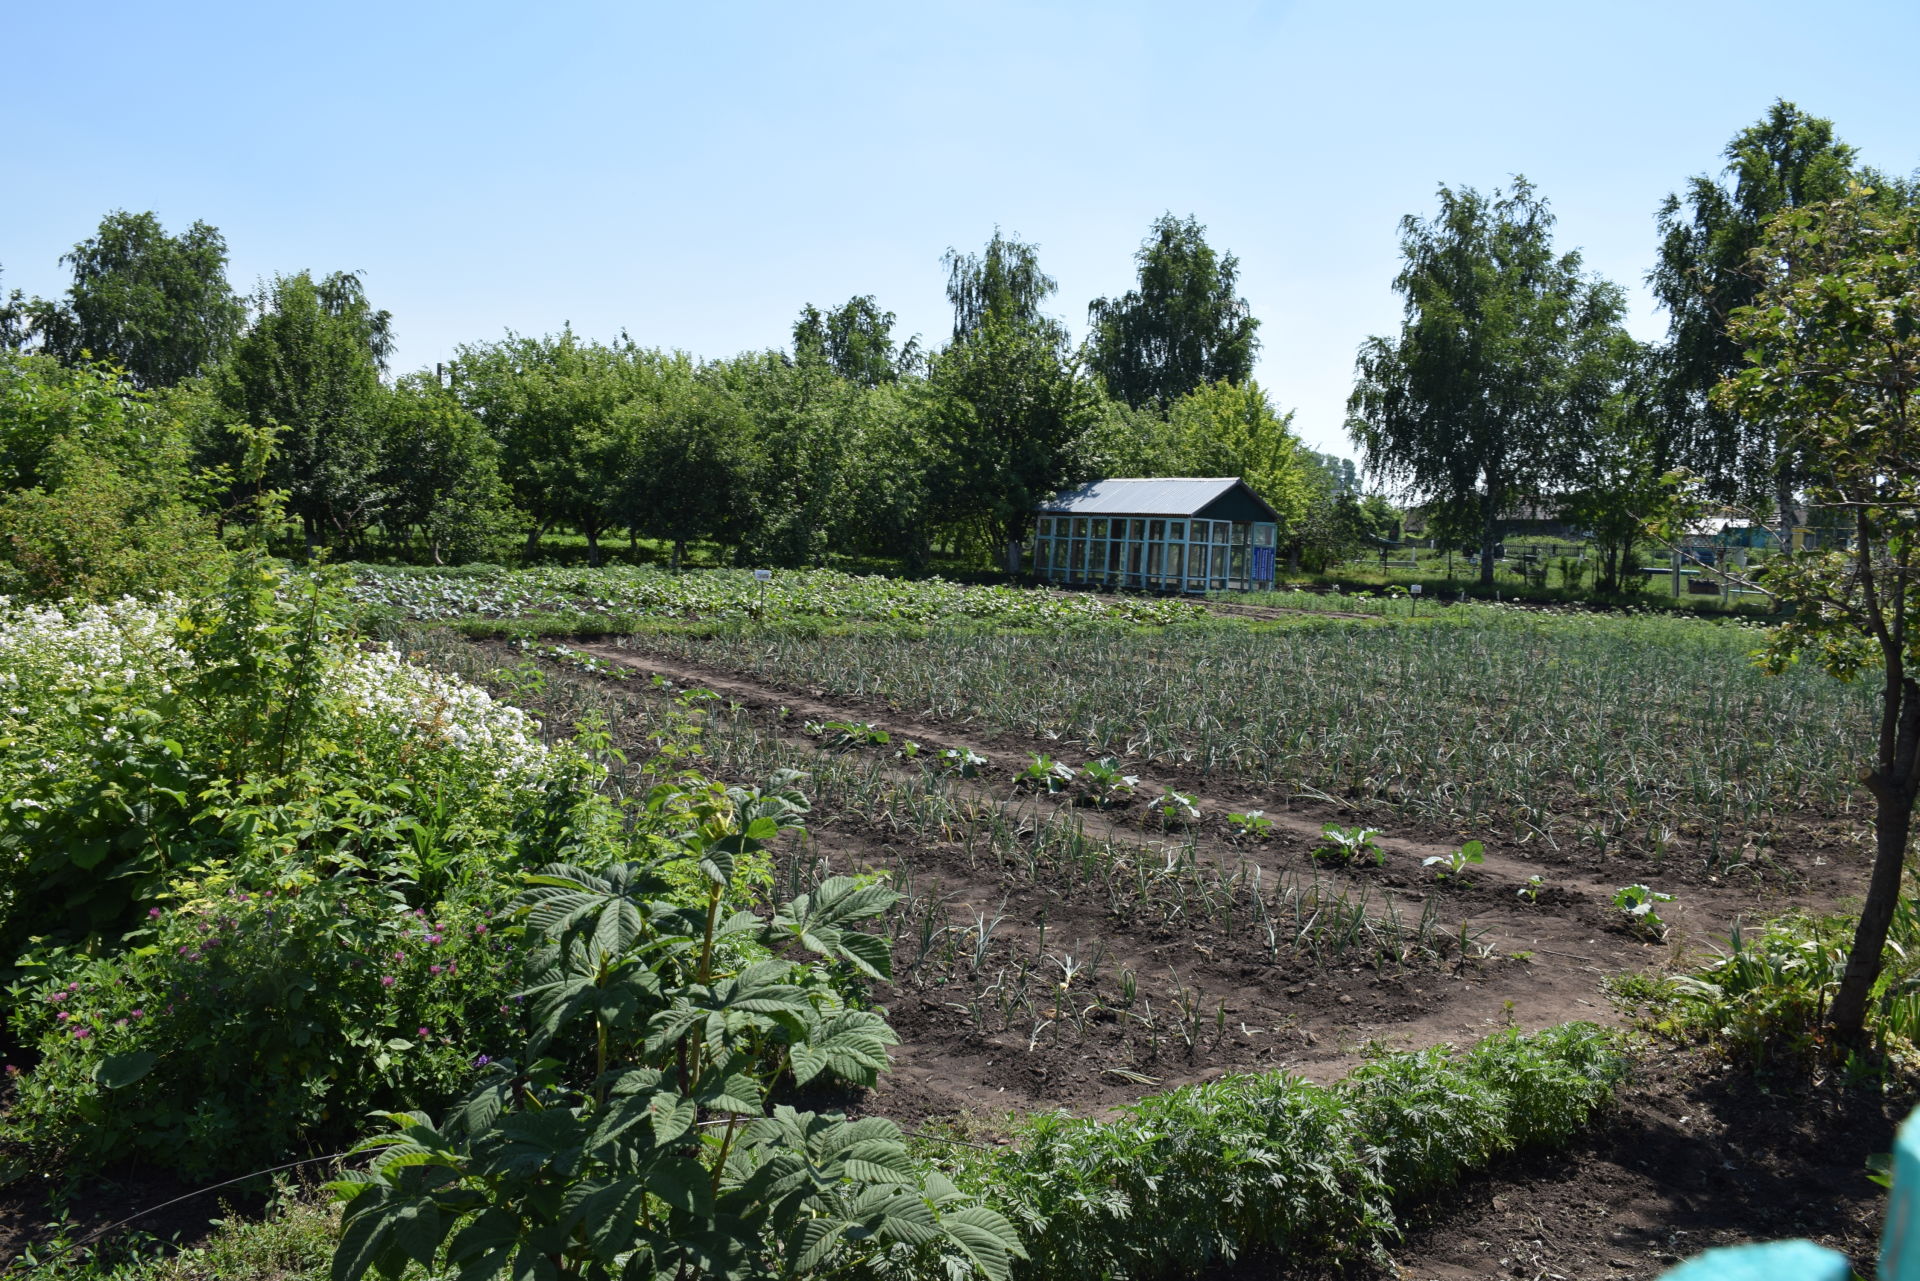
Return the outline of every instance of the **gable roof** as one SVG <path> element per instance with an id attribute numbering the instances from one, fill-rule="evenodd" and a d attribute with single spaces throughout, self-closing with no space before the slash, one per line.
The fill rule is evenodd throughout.
<path id="1" fill-rule="evenodd" d="M 1040 512 L 1066 512 L 1085 515 L 1187 516 L 1197 514 L 1223 498 L 1237 493 L 1245 497 L 1234 506 L 1244 506 L 1247 498 L 1265 515 L 1253 518 L 1276 522 L 1277 517 L 1269 505 L 1238 477 L 1206 478 L 1119 478 L 1097 481 L 1064 492 L 1037 505 Z"/>

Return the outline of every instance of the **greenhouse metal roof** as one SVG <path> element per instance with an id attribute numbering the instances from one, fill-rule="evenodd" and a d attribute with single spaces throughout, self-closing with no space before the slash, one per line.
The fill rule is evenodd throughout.
<path id="1" fill-rule="evenodd" d="M 1101 515 L 1184 516 L 1197 514 L 1238 489 L 1265 511 L 1264 520 L 1277 519 L 1268 505 L 1237 477 L 1206 478 L 1118 478 L 1098 481 L 1067 491 L 1039 504 L 1038 511 Z"/>

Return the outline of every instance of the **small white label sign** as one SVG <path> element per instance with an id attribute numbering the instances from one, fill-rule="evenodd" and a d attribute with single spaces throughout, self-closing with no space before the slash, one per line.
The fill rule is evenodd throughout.
<path id="1" fill-rule="evenodd" d="M 1416 595 L 1422 594 L 1423 586 L 1418 583 L 1410 585 L 1409 590 L 1411 594 Z"/>
<path id="2" fill-rule="evenodd" d="M 767 569 L 757 569 L 753 571 L 754 578 L 758 581 L 769 581 L 772 577 L 772 571 Z"/>

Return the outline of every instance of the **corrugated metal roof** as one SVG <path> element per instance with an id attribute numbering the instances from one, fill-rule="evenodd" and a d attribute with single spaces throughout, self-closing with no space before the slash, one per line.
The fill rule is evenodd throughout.
<path id="1" fill-rule="evenodd" d="M 1038 511 L 1099 515 L 1185 516 L 1198 511 L 1240 483 L 1237 477 L 1209 478 L 1121 478 L 1098 481 L 1062 493 L 1040 504 Z"/>

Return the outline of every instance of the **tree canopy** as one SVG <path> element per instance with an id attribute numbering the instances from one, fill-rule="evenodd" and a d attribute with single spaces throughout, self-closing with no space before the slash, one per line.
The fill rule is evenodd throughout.
<path id="1" fill-rule="evenodd" d="M 1779 99 L 1762 119 L 1739 133 L 1727 144 L 1722 180 L 1699 174 L 1664 201 L 1659 210 L 1660 250 L 1648 281 L 1669 316 L 1668 374 L 1674 386 L 1676 443 L 1685 463 L 1725 502 L 1764 493 L 1783 506 L 1789 502 L 1797 468 L 1776 424 L 1744 417 L 1711 394 L 1720 382 L 1744 368 L 1743 346 L 1728 329 L 1731 313 L 1754 302 L 1762 285 L 1748 268 L 1768 219 L 1782 212 L 1843 195 L 1857 158 L 1853 148 L 1838 140 L 1831 121 L 1806 114 L 1793 104 Z"/>
<path id="2" fill-rule="evenodd" d="M 1553 215 L 1531 184 L 1518 177 L 1508 191 L 1439 188 L 1440 211 L 1429 220 L 1409 215 L 1401 223 L 1403 267 L 1394 284 L 1406 301 L 1400 336 L 1371 338 L 1362 345 L 1357 361 L 1357 383 L 1349 402 L 1349 430 L 1371 471 L 1428 499 L 1451 505 L 1474 504 L 1481 514 L 1481 581 L 1490 588 L 1500 519 L 1510 503 L 1541 488 L 1583 408 L 1596 399 L 1586 383 L 1609 372 L 1603 359 L 1625 306 L 1617 286 L 1582 275 L 1578 253 L 1556 254 L 1552 244 Z"/>
<path id="3" fill-rule="evenodd" d="M 1237 296 L 1239 263 L 1233 254 L 1219 255 L 1205 240 L 1205 229 L 1191 215 L 1183 221 L 1168 213 L 1158 218 L 1135 256 L 1139 274 L 1138 287 L 1115 299 L 1099 298 L 1089 304 L 1089 359 L 1112 395 L 1135 407 L 1154 402 L 1166 405 L 1197 388 L 1222 381 L 1237 384 L 1249 380 L 1258 346 L 1258 323 L 1245 299 Z"/>
<path id="4" fill-rule="evenodd" d="M 95 234 L 77 244 L 61 261 L 72 268 L 72 282 L 64 308 L 43 310 L 37 321 L 48 347 L 70 363 L 86 355 L 123 367 L 137 387 L 169 387 L 212 366 L 229 350 L 244 320 L 245 307 L 227 284 L 227 246 L 218 229 L 198 220 L 180 235 L 169 235 L 154 214 L 116 211 L 103 218 Z"/>
<path id="5" fill-rule="evenodd" d="M 1850 954 L 1828 1017 L 1841 1044 L 1857 1044 L 1900 892 L 1920 778 L 1920 510 L 1920 212 L 1856 185 L 1839 199 L 1785 210 L 1771 222 L 1749 262 L 1761 284 L 1750 305 L 1729 316 L 1729 333 L 1749 351 L 1748 364 L 1716 392 L 1719 407 L 1744 419 L 1781 424 L 1783 445 L 1803 459 L 1809 500 L 1843 518 L 1852 546 L 1798 552 L 1768 565 L 1764 585 L 1796 608 L 1792 620 L 1776 632 L 1764 657 L 1776 670 L 1804 656 L 1844 681 L 1877 671 L 1882 691 L 1869 764 L 1861 778 L 1875 799 L 1876 857 Z"/>

